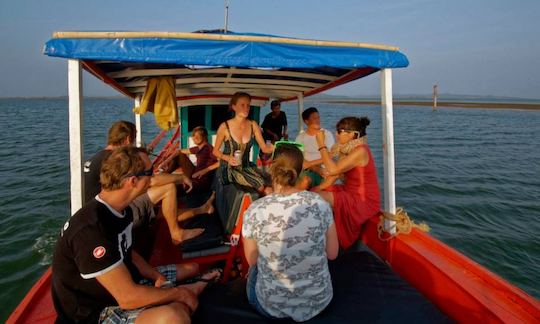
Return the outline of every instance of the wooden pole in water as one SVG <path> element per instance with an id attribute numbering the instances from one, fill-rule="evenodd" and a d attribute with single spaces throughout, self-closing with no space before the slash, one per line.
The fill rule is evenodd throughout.
<path id="1" fill-rule="evenodd" d="M 433 110 L 436 110 L 437 108 L 437 104 L 438 90 L 438 86 L 436 83 L 433 87 Z"/>
<path id="2" fill-rule="evenodd" d="M 228 29 L 228 16 L 229 4 L 229 0 L 225 0 L 225 20 L 224 33 L 227 33 Z"/>

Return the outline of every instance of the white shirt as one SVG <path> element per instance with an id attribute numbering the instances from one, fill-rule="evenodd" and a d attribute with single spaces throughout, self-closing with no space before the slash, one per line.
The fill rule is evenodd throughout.
<path id="1" fill-rule="evenodd" d="M 302 130 L 297 137 L 295 141 L 304 144 L 304 159 L 307 161 L 311 161 L 321 159 L 321 155 L 316 141 L 316 136 L 307 134 L 306 132 Z M 335 141 L 332 133 L 325 129 L 324 128 L 325 136 L 325 144 L 329 151 L 333 145 L 334 145 Z"/>

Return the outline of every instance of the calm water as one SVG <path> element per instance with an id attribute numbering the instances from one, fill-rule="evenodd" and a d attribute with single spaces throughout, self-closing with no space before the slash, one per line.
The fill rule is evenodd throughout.
<path id="1" fill-rule="evenodd" d="M 540 137 L 540 112 L 478 109 L 440 109 L 434 112 L 424 107 L 400 107 L 395 109 L 395 145 L 397 176 L 397 204 L 405 208 L 413 219 L 427 222 L 432 228 L 431 234 L 535 296 L 540 299 L 540 222 Z M 67 100 L 21 99 L 0 99 L 0 175 L 3 185 L 0 189 L 0 283 L 0 320 L 4 321 L 50 263 L 55 240 L 61 225 L 69 215 L 69 168 Z M 105 145 L 106 131 L 112 122 L 119 119 L 133 120 L 130 101 L 117 99 L 90 99 L 85 102 L 84 152 L 87 157 Z M 367 134 L 377 165 L 382 167 L 380 112 L 379 107 L 316 104 L 320 109 L 324 127 L 332 130 L 339 117 L 347 115 L 366 115 L 372 120 Z M 296 106 L 283 107 L 288 114 L 290 134 L 296 134 L 298 122 L 295 116 Z M 148 143 L 158 131 L 152 126 L 143 137 Z M 144 116 L 144 125 L 153 125 L 152 116 Z"/>

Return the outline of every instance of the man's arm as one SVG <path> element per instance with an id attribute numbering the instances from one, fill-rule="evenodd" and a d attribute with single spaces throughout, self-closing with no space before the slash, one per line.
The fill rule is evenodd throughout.
<path id="1" fill-rule="evenodd" d="M 133 263 L 137 268 L 139 272 L 143 277 L 151 280 L 154 282 L 156 287 L 160 287 L 167 279 L 158 271 L 153 267 L 146 262 L 136 251 L 132 250 L 132 259 Z"/>
<path id="2" fill-rule="evenodd" d="M 192 178 L 199 178 L 206 174 L 207 173 L 218 168 L 219 166 L 219 161 L 218 161 L 213 164 L 207 167 L 192 174 Z"/>
<path id="3" fill-rule="evenodd" d="M 123 262 L 120 265 L 102 275 L 96 277 L 97 281 L 114 297 L 118 304 L 123 309 L 134 309 L 147 306 L 162 305 L 177 301 L 184 303 L 193 311 L 198 307 L 198 301 L 196 295 L 188 289 L 179 287 L 169 288 L 159 288 L 148 286 L 140 285 L 133 282 L 131 275 Z"/>
<path id="4" fill-rule="evenodd" d="M 285 140 L 288 140 L 288 126 L 286 114 L 283 110 L 282 112 L 283 116 L 283 131 L 282 135 Z"/>

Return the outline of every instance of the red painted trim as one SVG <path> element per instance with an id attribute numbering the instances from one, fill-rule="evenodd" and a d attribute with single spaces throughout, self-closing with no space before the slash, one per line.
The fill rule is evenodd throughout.
<path id="1" fill-rule="evenodd" d="M 378 69 L 367 67 L 366 68 L 362 68 L 354 70 L 350 72 L 335 80 L 325 84 L 321 87 L 308 91 L 304 93 L 304 98 L 327 90 L 336 87 L 340 85 L 376 72 L 378 71 Z M 282 102 L 289 101 L 297 100 L 297 97 L 289 97 L 281 100 Z"/>
<path id="2" fill-rule="evenodd" d="M 53 304 L 51 294 L 52 267 L 49 267 L 39 280 L 34 285 L 21 302 L 12 313 L 5 323 L 9 324 L 22 323 L 53 323 L 56 319 L 56 313 Z"/>
<path id="3" fill-rule="evenodd" d="M 83 66 L 87 71 L 95 76 L 102 81 L 118 91 L 131 98 L 136 98 L 136 95 L 132 93 L 118 83 L 113 79 L 111 78 L 104 72 L 94 63 L 90 61 L 81 61 Z"/>
<path id="4" fill-rule="evenodd" d="M 433 303 L 446 314 L 458 322 L 482 323 L 499 322 L 511 323 L 516 322 L 540 322 L 540 302 L 462 254 L 427 234 L 417 230 L 408 235 L 401 235 L 388 242 L 381 242 L 377 236 L 377 229 L 378 217 L 374 217 L 366 224 L 362 238 L 370 248 L 386 260 L 397 273 L 423 294 Z M 391 249 L 391 259 L 388 258 L 389 250 L 389 245 L 394 245 Z"/>

